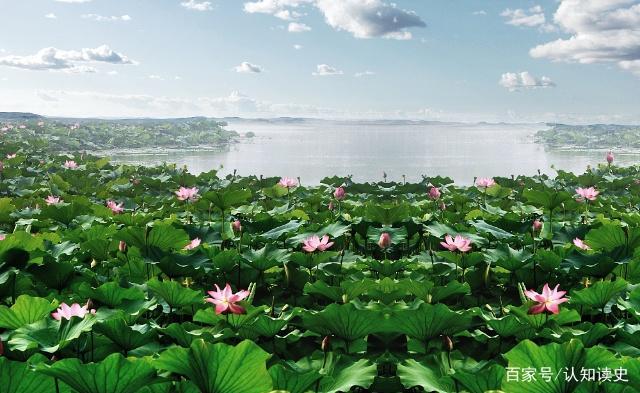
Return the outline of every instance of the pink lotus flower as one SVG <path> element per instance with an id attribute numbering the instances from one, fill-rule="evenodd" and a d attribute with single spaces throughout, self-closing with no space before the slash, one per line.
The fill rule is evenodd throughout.
<path id="1" fill-rule="evenodd" d="M 303 250 L 304 250 L 310 253 L 316 251 L 324 251 L 331 247 L 335 242 L 329 242 L 329 235 L 324 235 L 321 240 L 317 235 L 314 235 L 309 237 L 303 241 Z"/>
<path id="2" fill-rule="evenodd" d="M 216 314 L 230 313 L 237 314 L 244 314 L 245 310 L 242 306 L 235 304 L 238 302 L 243 300 L 249 296 L 249 291 L 241 290 L 234 294 L 228 282 L 222 291 L 215 283 L 216 291 L 208 291 L 210 298 L 205 299 L 205 301 L 214 304 Z"/>
<path id="3" fill-rule="evenodd" d="M 118 246 L 118 250 L 123 253 L 125 253 L 126 252 L 128 247 L 125 241 L 120 240 Z"/>
<path id="4" fill-rule="evenodd" d="M 530 299 L 538 303 L 529 309 L 529 314 L 539 314 L 548 311 L 554 314 L 559 314 L 559 304 L 563 303 L 569 300 L 568 298 L 564 298 L 566 291 L 558 291 L 559 284 L 552 290 L 550 289 L 548 284 L 545 284 L 541 295 L 533 290 L 527 290 L 523 293 Z"/>
<path id="5" fill-rule="evenodd" d="M 576 239 L 573 239 L 573 244 L 578 248 L 585 251 L 591 250 L 591 247 L 587 245 L 584 241 L 578 238 L 574 238 Z"/>
<path id="6" fill-rule="evenodd" d="M 455 251 L 457 250 L 461 252 L 466 252 L 471 250 L 471 240 L 460 235 L 456 235 L 454 240 L 451 235 L 445 235 L 445 241 L 440 243 L 442 246 L 450 251 Z"/>
<path id="7" fill-rule="evenodd" d="M 123 204 L 123 203 L 118 204 L 114 201 L 110 200 L 106 202 L 106 206 L 111 210 L 113 214 L 119 214 L 123 212 L 124 211 Z"/>
<path id="8" fill-rule="evenodd" d="M 201 240 L 200 238 L 196 238 L 192 240 L 191 241 L 191 242 L 185 246 L 184 245 L 183 250 L 192 250 L 199 246 L 201 244 Z"/>
<path id="9" fill-rule="evenodd" d="M 440 198 L 441 196 L 441 192 L 437 187 L 433 186 L 429 189 L 428 194 L 429 198 L 432 200 L 436 200 Z"/>
<path id="10" fill-rule="evenodd" d="M 63 200 L 56 196 L 50 195 L 45 199 L 46 204 L 49 205 L 53 205 L 58 204 L 63 202 Z"/>
<path id="11" fill-rule="evenodd" d="M 342 187 L 337 187 L 333 194 L 336 200 L 341 200 L 345 198 L 346 194 L 345 189 Z"/>
<path id="12" fill-rule="evenodd" d="M 576 189 L 576 193 L 581 197 L 576 199 L 578 200 L 577 201 L 581 202 L 585 200 L 594 201 L 597 197 L 599 193 L 594 187 L 584 188 L 580 187 Z"/>
<path id="13" fill-rule="evenodd" d="M 543 224 L 540 220 L 536 219 L 532 224 L 532 228 L 534 232 L 538 232 L 542 229 L 543 225 Z"/>
<path id="14" fill-rule="evenodd" d="M 612 164 L 614 160 L 614 155 L 610 150 L 606 155 L 606 160 L 608 164 Z"/>
<path id="15" fill-rule="evenodd" d="M 175 193 L 177 197 L 178 200 L 185 201 L 196 201 L 199 197 L 198 192 L 198 188 L 194 187 L 190 188 L 180 187 Z"/>
<path id="16" fill-rule="evenodd" d="M 70 320 L 73 316 L 84 318 L 87 313 L 95 314 L 97 310 L 93 309 L 89 310 L 89 302 L 83 306 L 80 306 L 77 302 L 69 306 L 65 303 L 60 304 L 62 305 L 57 309 L 57 311 L 51 314 L 53 318 L 59 321 L 63 318 Z"/>
<path id="17" fill-rule="evenodd" d="M 68 169 L 75 169 L 79 166 L 78 165 L 75 161 L 71 160 L 66 160 L 64 164 L 64 167 Z"/>
<path id="18" fill-rule="evenodd" d="M 476 181 L 476 185 L 480 187 L 487 188 L 488 188 L 493 186 L 497 184 L 493 178 L 478 178 Z"/>
<path id="19" fill-rule="evenodd" d="M 0 234 L 0 241 L 2 241 L 6 239 L 6 235 L 4 234 Z"/>
<path id="20" fill-rule="evenodd" d="M 380 248 L 385 249 L 389 247 L 390 246 L 392 242 L 391 235 L 386 232 L 382 232 L 377 243 Z"/>
<path id="21" fill-rule="evenodd" d="M 296 179 L 286 177 L 282 177 L 278 183 L 279 186 L 287 188 L 287 189 L 297 187 L 298 183 Z"/>
<path id="22" fill-rule="evenodd" d="M 16 158 L 17 154 L 15 153 L 11 153 L 13 154 L 7 154 L 6 158 L 9 159 L 11 159 Z"/>
<path id="23" fill-rule="evenodd" d="M 235 220 L 234 222 L 233 220 L 232 227 L 233 231 L 237 233 L 242 231 L 242 226 L 240 220 Z"/>

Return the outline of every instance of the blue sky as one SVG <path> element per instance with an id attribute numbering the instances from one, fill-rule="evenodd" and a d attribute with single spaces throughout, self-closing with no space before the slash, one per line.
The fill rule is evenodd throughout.
<path id="1" fill-rule="evenodd" d="M 55 0 L 0 0 L 3 17 L 3 33 L 0 37 L 0 110 L 30 111 L 50 115 L 89 116 L 184 116 L 191 115 L 255 117 L 302 116 L 333 118 L 399 118 L 478 121 L 535 121 L 639 123 L 640 111 L 640 3 L 636 0 L 458 1 L 442 0 L 419 1 L 351 0 Z"/>

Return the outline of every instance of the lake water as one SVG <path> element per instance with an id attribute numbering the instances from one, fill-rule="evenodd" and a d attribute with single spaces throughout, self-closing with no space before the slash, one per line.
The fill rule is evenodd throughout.
<path id="1" fill-rule="evenodd" d="M 533 133 L 546 127 L 542 124 L 534 125 L 417 124 L 370 122 L 338 122 L 305 120 L 298 122 L 231 122 L 228 128 L 243 134 L 250 131 L 255 133 L 255 138 L 242 138 L 240 142 L 220 151 L 176 151 L 153 154 L 111 154 L 113 161 L 149 165 L 165 162 L 187 165 L 192 174 L 219 168 L 222 173 L 231 173 L 235 168 L 240 175 L 254 175 L 300 177 L 304 184 L 316 184 L 324 177 L 353 175 L 354 181 L 381 181 L 385 171 L 389 180 L 401 181 L 404 174 L 407 181 L 420 181 L 421 175 L 432 176 L 439 175 L 452 177 L 459 184 L 470 184 L 475 176 L 482 177 L 536 174 L 538 170 L 552 175 L 556 172 L 551 167 L 582 173 L 587 166 L 604 162 L 604 151 L 553 151 L 533 142 Z M 616 164 L 625 165 L 635 164 L 640 158 L 639 154 L 616 154 Z"/>

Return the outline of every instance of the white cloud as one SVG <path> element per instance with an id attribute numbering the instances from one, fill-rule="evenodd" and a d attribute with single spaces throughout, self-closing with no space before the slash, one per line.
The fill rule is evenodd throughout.
<path id="1" fill-rule="evenodd" d="M 426 25 L 415 12 L 398 8 L 394 3 L 385 3 L 380 0 L 317 0 L 316 5 L 323 14 L 327 23 L 335 29 L 348 31 L 358 38 L 365 38 L 380 37 L 396 39 L 412 39 L 412 34 L 404 29 L 412 27 L 425 27 Z"/>
<path id="2" fill-rule="evenodd" d="M 297 33 L 309 31 L 312 29 L 307 25 L 303 23 L 293 22 L 292 22 L 288 24 L 288 31 L 291 32 Z"/>
<path id="3" fill-rule="evenodd" d="M 281 19 L 289 21 L 299 18 L 301 14 L 294 10 L 289 9 L 292 8 L 297 8 L 306 4 L 312 3 L 315 0 L 260 0 L 258 1 L 244 2 L 244 11 L 248 13 L 260 13 L 269 14 Z"/>
<path id="4" fill-rule="evenodd" d="M 0 65 L 31 70 L 57 70 L 82 73 L 87 72 L 96 72 L 95 68 L 87 66 L 82 63 L 100 63 L 123 64 L 137 64 L 136 62 L 119 53 L 114 51 L 107 45 L 103 45 L 96 48 L 84 48 L 80 51 L 70 50 L 62 50 L 51 47 L 42 49 L 33 55 L 22 56 L 12 55 L 0 57 Z"/>
<path id="5" fill-rule="evenodd" d="M 106 22 L 125 21 L 129 21 L 132 19 L 129 15 L 115 16 L 104 16 L 96 14 L 83 14 L 81 17 L 85 19 L 88 19 L 100 22 Z"/>
<path id="6" fill-rule="evenodd" d="M 341 75 L 344 73 L 342 71 L 335 68 L 326 64 L 319 64 L 321 65 L 317 65 L 317 67 L 316 71 L 312 73 L 312 75 L 317 76 Z"/>
<path id="7" fill-rule="evenodd" d="M 245 61 L 234 67 L 235 71 L 239 73 L 261 73 L 263 70 L 261 66 L 250 63 Z"/>
<path id="8" fill-rule="evenodd" d="M 210 1 L 205 1 L 187 0 L 189 1 L 184 1 L 180 3 L 182 7 L 183 7 L 190 10 L 199 11 L 209 11 L 213 9 L 212 5 Z"/>
<path id="9" fill-rule="evenodd" d="M 549 78 L 545 76 L 538 78 L 532 75 L 527 71 L 517 73 L 512 73 L 510 72 L 502 74 L 499 84 L 511 91 L 517 91 L 525 89 L 531 89 L 555 87 L 555 83 Z"/>
<path id="10" fill-rule="evenodd" d="M 46 18 L 49 19 L 57 19 L 57 16 L 53 13 L 49 13 L 43 16 Z"/>
<path id="11" fill-rule="evenodd" d="M 640 58 L 640 2 L 636 0 L 562 0 L 554 16 L 554 20 L 563 30 L 571 35 L 568 39 L 559 39 L 536 46 L 530 50 L 530 55 L 535 58 L 547 58 L 554 61 L 575 62 L 586 64 L 616 62 L 622 69 L 638 73 L 638 62 Z"/>
<path id="12" fill-rule="evenodd" d="M 487 15 L 487 12 L 484 10 L 477 10 L 479 11 L 475 11 L 471 14 L 476 15 Z"/>
<path id="13" fill-rule="evenodd" d="M 55 0 L 56 2 L 67 3 L 85 3 L 93 1 L 91 0 Z"/>
<path id="14" fill-rule="evenodd" d="M 366 71 L 360 72 L 355 73 L 354 76 L 356 77 L 371 76 L 375 75 L 375 72 L 367 70 Z"/>
<path id="15" fill-rule="evenodd" d="M 163 81 L 165 79 L 159 75 L 153 74 L 149 75 L 148 74 L 148 78 L 154 80 L 159 80 Z"/>
<path id="16" fill-rule="evenodd" d="M 527 10 L 521 9 L 515 9 L 513 10 L 508 8 L 503 11 L 500 15 L 506 18 L 506 23 L 510 25 L 519 26 L 535 27 L 542 26 L 546 23 L 546 19 L 542 7 L 537 5 Z"/>
<path id="17" fill-rule="evenodd" d="M 293 47 L 295 50 L 299 50 L 303 49 L 303 46 L 299 44 L 294 44 Z"/>
<path id="18" fill-rule="evenodd" d="M 327 24 L 337 30 L 348 31 L 358 38 L 367 38 L 380 37 L 396 39 L 411 39 L 413 35 L 405 29 L 413 27 L 426 27 L 425 23 L 415 12 L 398 8 L 395 3 L 388 3 L 381 0 L 258 0 L 244 3 L 244 10 L 248 13 L 263 13 L 272 15 L 284 20 L 297 20 L 302 14 L 298 11 L 305 6 L 315 6 L 323 15 Z M 288 31 L 293 32 L 298 32 L 310 30 L 307 25 L 293 22 L 289 24 Z"/>
<path id="19" fill-rule="evenodd" d="M 107 75 L 114 76 L 119 74 L 118 71 L 112 70 L 110 71 L 109 72 L 108 70 Z"/>
<path id="20" fill-rule="evenodd" d="M 639 76 L 640 76 L 640 59 L 637 60 L 623 61 L 622 60 L 619 64 L 620 67 L 626 70 L 630 71 Z"/>

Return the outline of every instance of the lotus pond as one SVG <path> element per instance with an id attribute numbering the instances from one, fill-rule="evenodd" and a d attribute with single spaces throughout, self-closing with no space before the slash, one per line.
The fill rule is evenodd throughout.
<path id="1" fill-rule="evenodd" d="M 640 392 L 640 168 L 604 164 L 579 175 L 560 171 L 554 179 L 547 176 L 477 179 L 475 186 L 458 187 L 445 177 L 425 178 L 421 183 L 353 183 L 347 178 L 325 178 L 319 186 L 307 187 L 296 179 L 219 176 L 213 171 L 195 176 L 176 166 L 114 166 L 105 158 L 82 155 L 53 155 L 6 143 L 1 146 L 0 221 L 0 390 L 4 393 L 88 393 L 445 392 Z"/>

